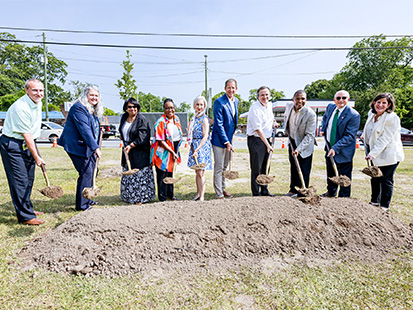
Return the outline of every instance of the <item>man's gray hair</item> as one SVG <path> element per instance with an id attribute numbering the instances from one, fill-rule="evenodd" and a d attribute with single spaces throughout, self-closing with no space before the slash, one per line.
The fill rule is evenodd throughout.
<path id="1" fill-rule="evenodd" d="M 28 89 L 29 87 L 29 83 L 32 82 L 37 82 L 42 84 L 43 86 L 43 83 L 39 80 L 35 78 L 30 78 L 32 79 L 28 79 L 25 83 L 25 89 Z"/>

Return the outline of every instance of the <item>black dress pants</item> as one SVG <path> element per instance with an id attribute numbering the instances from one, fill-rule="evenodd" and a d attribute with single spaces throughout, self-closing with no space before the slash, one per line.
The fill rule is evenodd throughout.
<path id="1" fill-rule="evenodd" d="M 383 176 L 378 178 L 371 178 L 371 190 L 372 188 L 371 202 L 379 203 L 380 206 L 388 208 L 392 197 L 394 180 L 394 176 L 396 169 L 400 162 L 392 165 L 384 166 L 379 167 L 383 174 Z"/>
<path id="2" fill-rule="evenodd" d="M 249 152 L 250 157 L 251 177 L 251 190 L 253 196 L 269 196 L 268 185 L 259 185 L 256 181 L 257 176 L 260 174 L 265 174 L 267 173 L 266 169 L 267 163 L 269 157 L 269 153 L 267 152 L 267 148 L 264 142 L 259 137 L 253 136 L 248 136 L 247 141 Z"/>
<path id="3" fill-rule="evenodd" d="M 338 185 L 328 179 L 329 177 L 333 177 L 336 175 L 335 174 L 331 161 L 329 157 L 325 156 L 326 160 L 327 172 L 327 186 L 328 193 L 332 196 L 336 196 L 338 188 Z M 352 176 L 353 162 L 346 162 L 344 163 L 336 163 L 337 168 L 339 175 L 343 175 L 347 176 L 351 180 Z M 339 189 L 338 197 L 350 197 L 351 193 L 351 185 L 347 187 L 341 187 L 340 185 L 340 191 Z"/>
<path id="4" fill-rule="evenodd" d="M 36 163 L 32 155 L 29 150 L 23 148 L 24 140 L 20 140 L 2 135 L 0 138 L 0 151 L 4 168 L 8 181 L 12 201 L 15 208 L 18 221 L 20 223 L 28 221 L 36 217 L 33 210 L 33 205 L 30 199 L 34 180 Z"/>

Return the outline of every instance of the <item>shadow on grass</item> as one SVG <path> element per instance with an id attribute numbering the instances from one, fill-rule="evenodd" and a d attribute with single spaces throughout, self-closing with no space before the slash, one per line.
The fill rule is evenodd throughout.
<path id="1" fill-rule="evenodd" d="M 50 199 L 42 200 L 36 199 L 32 200 L 33 205 L 35 210 L 43 212 L 48 216 L 55 220 L 55 227 L 67 221 L 69 215 L 75 215 L 80 212 L 75 210 L 75 196 L 70 194 L 66 194 L 58 199 Z M 0 205 L 0 224 L 4 224 L 12 229 L 7 234 L 12 237 L 22 237 L 30 235 L 35 231 L 33 226 L 22 225 L 18 223 L 14 206 L 11 200 Z M 112 196 L 96 196 L 94 199 L 99 202 L 99 206 L 95 208 L 102 208 L 123 205 L 128 205 L 122 201 L 118 195 L 114 195 Z"/>

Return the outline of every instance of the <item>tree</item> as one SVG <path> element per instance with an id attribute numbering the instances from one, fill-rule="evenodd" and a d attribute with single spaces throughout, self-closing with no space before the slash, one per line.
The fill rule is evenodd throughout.
<path id="1" fill-rule="evenodd" d="M 43 55 L 43 47 L 38 46 L 28 47 L 22 44 L 5 41 L 8 40 L 16 40 L 16 36 L 4 32 L 0 34 L 0 96 L 15 94 L 24 88 L 25 81 L 31 78 L 36 78 L 43 81 L 43 66 L 40 61 L 40 56 Z M 48 61 L 47 65 L 48 81 L 48 98 L 52 108 L 58 107 L 70 97 L 69 93 L 65 92 L 61 86 L 65 83 L 65 79 L 67 75 L 66 69 L 67 65 L 64 61 L 57 59 L 52 53 L 48 52 L 47 55 Z M 8 109 L 8 105 L 9 100 L 3 100 L 2 109 L 4 110 Z"/>
<path id="2" fill-rule="evenodd" d="M 238 116 L 245 112 L 249 111 L 250 105 L 251 107 L 251 102 L 244 100 L 243 100 L 239 94 L 235 94 L 234 96 L 239 100 L 238 109 Z M 215 100 L 225 94 L 225 92 L 223 91 L 219 93 L 218 93 L 212 97 L 212 103 L 211 114 L 210 116 L 212 117 L 213 104 Z M 246 119 L 245 119 L 238 117 L 238 122 L 239 124 L 243 124 L 246 123 Z"/>
<path id="3" fill-rule="evenodd" d="M 141 111 L 144 112 L 163 112 L 163 105 L 160 97 L 158 97 L 150 93 L 146 94 L 142 92 L 139 92 L 138 97 L 138 101 L 141 107 Z"/>
<path id="4" fill-rule="evenodd" d="M 274 89 L 270 89 L 270 101 L 273 102 L 279 99 L 285 98 L 284 97 L 284 92 L 282 91 L 277 91 Z M 251 103 L 257 101 L 257 90 L 259 89 L 251 89 L 250 91 L 249 102 Z"/>
<path id="5" fill-rule="evenodd" d="M 326 98 L 328 86 L 330 85 L 330 81 L 329 81 L 325 79 L 321 79 L 315 81 L 310 84 L 306 85 L 304 89 L 307 95 L 307 99 L 330 99 L 331 97 L 330 98 Z"/>
<path id="6" fill-rule="evenodd" d="M 413 101 L 412 96 L 413 72 L 412 64 L 413 58 L 413 38 L 404 38 L 387 41 L 385 36 L 380 35 L 363 39 L 355 44 L 352 50 L 347 54 L 348 61 L 339 73 L 335 74 L 331 80 L 318 80 L 306 86 L 305 89 L 308 93 L 308 97 L 312 99 L 333 99 L 335 93 L 339 90 L 344 89 L 349 91 L 351 99 L 355 99 L 355 109 L 361 114 L 361 128 L 367 118 L 367 114 L 370 109 L 370 103 L 377 94 L 383 92 L 390 92 L 395 96 L 396 102 L 396 112 L 400 116 L 403 126 L 410 128 L 413 124 Z"/>
<path id="7" fill-rule="evenodd" d="M 404 87 L 411 84 L 413 77 L 413 69 L 411 65 L 413 58 L 413 52 L 412 48 L 413 43 L 413 39 L 409 38 L 404 38 L 387 41 L 385 35 L 380 35 L 363 39 L 355 44 L 347 56 L 349 60 L 339 73 L 343 78 L 345 88 L 357 91 L 364 91 L 369 89 L 376 88 L 385 83 L 391 86 Z M 395 47 L 408 47 L 404 49 L 394 48 Z M 360 48 L 377 48 L 375 49 L 358 49 Z"/>
<path id="8" fill-rule="evenodd" d="M 134 65 L 131 61 L 131 56 L 129 52 L 129 50 L 125 51 L 127 52 L 126 57 L 128 59 L 122 62 L 122 67 L 124 68 L 124 72 L 121 79 L 119 79 L 115 85 L 119 90 L 119 94 L 121 99 L 123 100 L 127 100 L 127 99 L 132 97 L 136 99 L 137 98 L 136 89 L 137 91 L 136 80 L 133 79 L 132 73 Z"/>
<path id="9" fill-rule="evenodd" d="M 102 115 L 107 116 L 114 116 L 119 115 L 119 114 L 108 108 L 104 107 L 104 114 Z"/>

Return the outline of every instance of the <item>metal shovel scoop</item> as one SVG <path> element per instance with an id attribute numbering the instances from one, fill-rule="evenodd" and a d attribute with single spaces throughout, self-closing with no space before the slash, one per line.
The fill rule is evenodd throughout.
<path id="1" fill-rule="evenodd" d="M 87 188 L 85 187 L 82 192 L 82 196 L 87 199 L 91 199 L 98 195 L 101 189 L 101 187 L 97 187 L 96 184 L 96 179 L 99 161 L 101 159 L 97 158 L 96 161 L 94 170 L 93 175 L 93 183 L 92 188 Z M 99 148 L 101 148 L 102 139 L 103 133 L 104 132 L 100 131 L 99 144 Z"/>
<path id="2" fill-rule="evenodd" d="M 193 156 L 195 161 L 195 165 L 191 166 L 190 168 L 194 170 L 199 170 L 205 168 L 207 164 L 205 163 L 200 163 L 199 165 L 197 158 L 199 156 L 191 155 Z M 191 142 L 191 149 L 193 155 L 195 151 L 194 150 L 193 144 Z"/>
<path id="3" fill-rule="evenodd" d="M 172 177 L 165 177 L 163 180 L 164 183 L 167 184 L 173 184 L 178 182 L 182 179 L 181 178 L 177 179 Z M 175 160 L 174 162 L 173 169 L 173 173 L 175 173 L 177 163 L 176 162 Z"/>
<path id="4" fill-rule="evenodd" d="M 140 170 L 136 168 L 132 169 L 131 170 L 131 166 L 128 154 L 125 150 L 123 151 L 125 156 L 128 169 L 128 170 L 122 172 L 123 175 L 132 175 L 138 172 Z"/>
<path id="5" fill-rule="evenodd" d="M 329 177 L 329 181 L 330 180 L 334 183 L 342 187 L 347 187 L 351 185 L 351 181 L 349 177 L 344 175 L 340 175 L 338 174 L 338 170 L 335 162 L 333 158 L 333 156 L 329 156 L 331 162 L 335 173 L 335 176 L 333 177 Z M 330 150 L 330 148 L 328 143 L 325 139 L 325 143 L 327 148 L 328 153 Z"/>
<path id="6" fill-rule="evenodd" d="M 59 186 L 50 186 L 49 178 L 48 177 L 46 171 L 45 165 L 43 164 L 39 167 L 41 167 L 46 183 L 46 187 L 42 189 L 39 190 L 40 193 L 49 198 L 53 198 L 53 199 L 62 197 L 63 195 L 63 189 Z M 37 144 L 35 144 L 37 152 L 39 152 L 38 153 L 40 157 L 40 153 Z"/>
<path id="7" fill-rule="evenodd" d="M 231 180 L 237 179 L 239 177 L 239 173 L 236 171 L 232 171 L 232 152 L 230 151 L 229 157 L 230 155 L 229 166 L 229 170 L 224 170 L 222 174 L 224 178 Z"/>
<path id="8" fill-rule="evenodd" d="M 262 185 L 267 185 L 274 181 L 274 176 L 269 176 L 270 167 L 271 159 L 273 151 L 270 151 L 267 162 L 266 170 L 266 174 L 261 174 L 257 176 L 256 180 L 257 184 Z M 276 130 L 274 128 L 272 136 L 272 141 L 271 143 L 274 148 L 275 134 Z"/>
<path id="9" fill-rule="evenodd" d="M 363 169 L 361 172 L 373 178 L 380 177 L 384 176 L 383 175 L 382 172 L 379 167 L 374 165 L 372 161 L 368 160 L 366 160 L 367 162 L 367 167 L 363 168 Z M 368 146 L 365 142 L 364 145 L 364 147 L 366 156 L 367 156 L 369 152 Z"/>
<path id="10" fill-rule="evenodd" d="M 45 165 L 43 164 L 39 167 L 41 167 L 46 183 L 46 187 L 42 189 L 41 189 L 38 191 L 44 195 L 44 196 L 55 199 L 55 198 L 59 198 L 63 196 L 63 189 L 59 186 L 50 186 L 50 184 L 46 171 Z"/>

